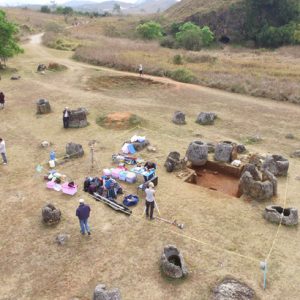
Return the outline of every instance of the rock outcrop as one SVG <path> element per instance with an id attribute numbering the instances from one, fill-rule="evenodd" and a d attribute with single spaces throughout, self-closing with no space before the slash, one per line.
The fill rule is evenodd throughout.
<path id="1" fill-rule="evenodd" d="M 82 157 L 84 155 L 84 151 L 82 145 L 71 142 L 66 145 L 66 154 L 71 158 L 75 158 Z"/>
<path id="2" fill-rule="evenodd" d="M 120 300 L 122 299 L 121 296 L 119 289 L 115 288 L 111 289 L 112 290 L 107 290 L 105 285 L 103 284 L 98 284 L 95 289 L 94 292 L 93 296 L 93 300 Z"/>
<path id="3" fill-rule="evenodd" d="M 49 203 L 49 204 L 42 208 L 42 218 L 44 223 L 48 225 L 53 225 L 59 223 L 61 219 L 61 211 L 54 206 L 53 204 Z"/>
<path id="4" fill-rule="evenodd" d="M 299 224 L 298 223 L 298 210 L 295 208 L 285 208 L 285 209 L 279 206 L 266 206 L 265 210 L 263 215 L 265 219 L 271 222 L 279 224 L 282 217 L 282 224 L 285 225 L 290 226 Z"/>
<path id="5" fill-rule="evenodd" d="M 161 258 L 161 266 L 163 271 L 165 275 L 169 277 L 178 279 L 188 275 L 188 271 L 184 261 L 183 257 L 180 252 L 176 247 L 176 246 L 171 245 L 167 245 L 164 249 Z"/>
<path id="6" fill-rule="evenodd" d="M 180 111 L 176 111 L 173 116 L 172 122 L 178 125 L 182 125 L 186 124 L 185 118 L 185 114 L 184 113 Z"/>
<path id="7" fill-rule="evenodd" d="M 51 107 L 49 101 L 45 99 L 39 99 L 37 102 L 37 114 L 47 114 L 51 112 Z"/>
<path id="8" fill-rule="evenodd" d="M 187 150 L 186 154 L 187 160 L 191 162 L 193 166 L 200 166 L 205 165 L 206 161 L 207 163 L 208 155 L 208 147 L 206 143 L 199 141 L 194 141 L 192 142 L 191 142 Z"/>

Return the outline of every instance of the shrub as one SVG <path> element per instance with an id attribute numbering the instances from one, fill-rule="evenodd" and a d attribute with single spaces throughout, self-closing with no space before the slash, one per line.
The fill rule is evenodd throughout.
<path id="1" fill-rule="evenodd" d="M 173 59 L 173 63 L 177 65 L 181 65 L 183 62 L 182 56 L 179 54 L 178 54 L 174 56 Z"/>
<path id="2" fill-rule="evenodd" d="M 143 24 L 138 25 L 136 29 L 138 33 L 142 38 L 150 40 L 152 39 L 156 39 L 162 37 L 162 29 L 160 24 L 156 22 L 152 21 L 150 21 Z"/>
<path id="3" fill-rule="evenodd" d="M 179 27 L 179 31 L 176 35 L 176 40 L 180 46 L 181 46 L 188 50 L 192 50 L 196 51 L 201 49 L 204 46 L 208 46 L 212 43 L 214 39 L 214 35 L 213 34 L 210 30 L 208 26 L 205 26 L 201 29 L 200 27 L 196 25 L 191 22 L 188 22 L 183 24 L 183 25 Z"/>
<path id="4" fill-rule="evenodd" d="M 174 38 L 170 36 L 165 36 L 167 37 L 162 38 L 160 42 L 160 44 L 162 47 L 171 48 L 176 48 L 176 42 Z"/>
<path id="5" fill-rule="evenodd" d="M 181 68 L 171 72 L 167 72 L 167 76 L 177 81 L 183 82 L 186 83 L 194 83 L 196 82 L 196 78 L 194 74 L 190 71 L 184 68 Z"/>
<path id="6" fill-rule="evenodd" d="M 45 5 L 41 6 L 40 12 L 41 11 L 43 13 L 51 13 L 51 9 L 46 5 Z"/>

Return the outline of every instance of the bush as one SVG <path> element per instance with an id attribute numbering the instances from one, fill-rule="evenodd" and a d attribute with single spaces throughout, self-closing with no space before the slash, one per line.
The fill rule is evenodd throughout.
<path id="1" fill-rule="evenodd" d="M 259 46 L 273 48 L 288 44 L 293 44 L 297 43 L 297 24 L 291 23 L 284 26 L 278 27 L 268 26 L 264 26 L 261 31 L 257 34 L 256 39 L 256 41 Z"/>
<path id="2" fill-rule="evenodd" d="M 143 24 L 138 25 L 136 29 L 138 33 L 142 38 L 150 40 L 159 38 L 163 36 L 162 33 L 162 29 L 160 24 L 156 22 L 152 21 L 150 21 Z"/>
<path id="3" fill-rule="evenodd" d="M 167 76 L 177 81 L 183 82 L 186 83 L 194 83 L 196 82 L 196 78 L 194 74 L 190 71 L 186 69 L 182 68 L 176 70 L 171 72 L 167 72 Z"/>
<path id="4" fill-rule="evenodd" d="M 178 54 L 174 56 L 173 59 L 173 63 L 177 65 L 179 65 L 183 64 L 183 60 L 181 55 L 179 54 Z"/>
<path id="5" fill-rule="evenodd" d="M 51 13 L 51 9 L 46 5 L 45 5 L 41 6 L 40 12 L 41 11 L 43 13 Z"/>
<path id="6" fill-rule="evenodd" d="M 162 38 L 160 42 L 160 44 L 162 47 L 171 48 L 176 48 L 176 42 L 174 38 L 170 36 L 165 36 L 167 37 Z"/>
<path id="7" fill-rule="evenodd" d="M 180 46 L 181 46 L 188 50 L 192 50 L 196 51 L 200 50 L 203 46 L 208 46 L 212 43 L 214 39 L 214 34 L 210 31 L 209 27 L 205 26 L 201 29 L 200 27 L 196 25 L 191 22 L 188 22 L 183 24 L 183 25 L 179 27 L 179 31 L 176 35 L 176 40 Z"/>

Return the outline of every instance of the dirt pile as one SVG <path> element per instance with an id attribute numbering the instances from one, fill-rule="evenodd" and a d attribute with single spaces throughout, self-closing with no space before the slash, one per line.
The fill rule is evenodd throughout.
<path id="1" fill-rule="evenodd" d="M 98 117 L 97 122 L 98 125 L 109 129 L 127 129 L 135 127 L 140 124 L 141 124 L 143 120 L 138 116 L 129 112 L 115 112 L 107 115 L 105 115 Z"/>

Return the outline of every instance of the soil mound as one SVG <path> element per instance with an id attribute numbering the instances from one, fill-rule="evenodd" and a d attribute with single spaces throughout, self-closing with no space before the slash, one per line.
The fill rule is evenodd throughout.
<path id="1" fill-rule="evenodd" d="M 89 78 L 87 82 L 87 86 L 89 90 L 93 90 L 114 89 L 122 89 L 131 88 L 129 89 L 136 88 L 142 88 L 149 87 L 153 85 L 162 85 L 162 83 L 146 78 L 141 77 L 129 76 L 100 76 L 96 77 L 93 77 Z"/>
<path id="2" fill-rule="evenodd" d="M 104 116 L 100 116 L 97 120 L 97 124 L 103 127 L 110 129 L 127 129 L 135 127 L 140 124 L 142 123 L 142 118 L 141 118 L 136 115 L 129 112 L 115 112 Z"/>

